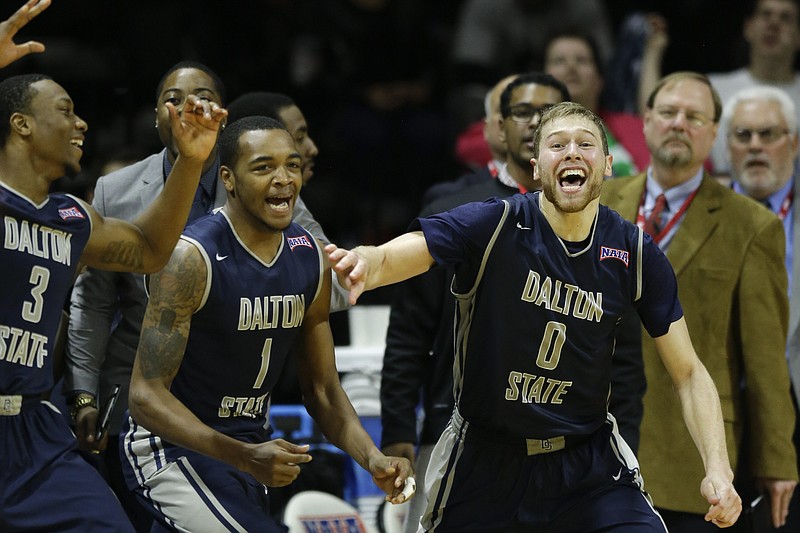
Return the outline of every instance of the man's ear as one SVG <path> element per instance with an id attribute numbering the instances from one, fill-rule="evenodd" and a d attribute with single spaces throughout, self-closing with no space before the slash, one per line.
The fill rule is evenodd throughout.
<path id="1" fill-rule="evenodd" d="M 539 172 L 539 167 L 537 166 L 537 162 L 535 158 L 531 158 L 530 163 L 532 167 L 532 178 L 535 182 L 536 181 L 540 179 Z"/>
<path id="2" fill-rule="evenodd" d="M 28 115 L 18 112 L 14 112 L 11 116 L 9 120 L 11 130 L 23 137 L 29 136 L 31 133 L 31 119 L 33 118 Z"/>
<path id="3" fill-rule="evenodd" d="M 234 189 L 235 177 L 232 171 L 225 165 L 221 165 L 220 170 L 220 176 L 227 192 L 232 196 L 234 196 Z"/>

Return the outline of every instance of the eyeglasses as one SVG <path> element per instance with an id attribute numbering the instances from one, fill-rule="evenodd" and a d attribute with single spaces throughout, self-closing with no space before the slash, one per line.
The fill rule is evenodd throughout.
<path id="1" fill-rule="evenodd" d="M 709 124 L 713 121 L 702 113 L 689 110 L 681 110 L 670 107 L 659 107 L 654 110 L 659 119 L 668 122 L 673 120 L 681 113 L 682 113 L 691 127 L 699 128 Z"/>
<path id="2" fill-rule="evenodd" d="M 729 137 L 738 143 L 744 145 L 750 144 L 753 136 L 756 135 L 762 144 L 772 144 L 778 141 L 790 132 L 788 129 L 775 126 L 771 127 L 758 129 L 736 128 L 729 133 Z"/>
<path id="3" fill-rule="evenodd" d="M 552 107 L 552 104 L 538 107 L 526 104 L 519 104 L 510 108 L 510 112 L 509 115 L 514 122 L 527 124 L 533 121 L 538 124 L 543 114 L 548 108 Z"/>

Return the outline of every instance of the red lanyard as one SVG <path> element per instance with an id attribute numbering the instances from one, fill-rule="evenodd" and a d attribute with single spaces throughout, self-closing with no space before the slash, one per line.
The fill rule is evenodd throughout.
<path id="1" fill-rule="evenodd" d="M 499 174 L 499 170 L 497 166 L 494 161 L 495 160 L 490 160 L 487 164 L 488 169 L 489 173 L 492 178 L 496 178 Z"/>
<path id="2" fill-rule="evenodd" d="M 777 214 L 781 221 L 783 221 L 787 215 L 792 205 L 794 196 L 794 190 L 790 188 L 790 190 L 784 199 Z"/>
<path id="3" fill-rule="evenodd" d="M 657 235 L 653 236 L 653 240 L 658 244 L 666 236 L 685 213 L 700 188 L 693 191 L 686 199 L 683 203 L 680 208 L 670 219 Z M 642 194 L 638 210 L 636 223 L 639 228 L 644 229 L 645 218 L 644 213 L 644 206 L 646 195 L 646 187 Z"/>

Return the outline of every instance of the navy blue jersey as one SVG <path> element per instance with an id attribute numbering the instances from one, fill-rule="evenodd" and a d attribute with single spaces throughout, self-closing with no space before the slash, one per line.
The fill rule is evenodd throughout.
<path id="1" fill-rule="evenodd" d="M 672 323 L 682 317 L 675 277 L 668 260 L 650 238 L 609 208 L 601 206 L 588 239 L 582 243 L 565 243 L 555 234 L 539 208 L 539 192 L 468 204 L 448 212 L 417 220 L 411 228 L 422 228 L 431 254 L 437 263 L 453 265 L 456 270 L 451 289 L 457 300 L 454 393 L 458 410 L 471 424 L 507 435 L 540 439 L 558 436 L 591 434 L 605 422 L 615 330 L 621 316 L 632 305 L 636 307 L 648 332 L 654 337 L 665 334 Z"/>
<path id="2" fill-rule="evenodd" d="M 3 246 L 0 250 L 0 264 L 2 268 L 2 289 L 0 293 L 0 394 L 39 395 L 53 388 L 52 352 L 63 307 L 72 285 L 79 260 L 91 233 L 91 223 L 88 213 L 76 198 L 64 194 L 51 195 L 39 205 L 0 182 L 0 215 L 2 219 L 0 230 Z"/>
<path id="3" fill-rule="evenodd" d="M 199 220 L 186 229 L 182 238 L 196 245 L 204 258 L 208 272 L 205 298 L 193 317 L 183 362 L 171 386 L 171 392 L 206 424 L 221 432 L 233 436 L 258 435 L 266 424 L 269 395 L 279 376 L 294 340 L 300 330 L 306 307 L 311 305 L 321 288 L 323 266 L 321 252 L 314 239 L 304 228 L 293 223 L 283 231 L 283 239 L 275 258 L 268 264 L 263 262 L 242 243 L 223 211 Z"/>

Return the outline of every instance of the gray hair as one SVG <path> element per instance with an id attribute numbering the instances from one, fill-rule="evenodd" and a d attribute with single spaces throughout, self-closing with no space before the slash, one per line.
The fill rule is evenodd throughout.
<path id="1" fill-rule="evenodd" d="M 765 86 L 757 86 L 743 89 L 737 92 L 726 101 L 721 119 L 721 127 L 722 131 L 728 131 L 736 107 L 741 103 L 748 101 L 771 101 L 779 104 L 781 112 L 789 130 L 793 135 L 797 133 L 797 115 L 796 108 L 791 98 L 782 90 L 775 87 Z"/>

